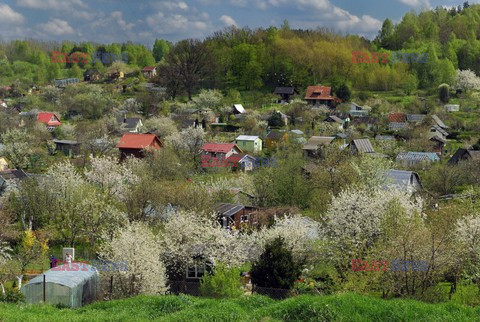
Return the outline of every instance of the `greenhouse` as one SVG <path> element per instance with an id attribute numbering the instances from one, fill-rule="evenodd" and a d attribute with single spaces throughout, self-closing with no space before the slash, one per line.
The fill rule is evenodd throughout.
<path id="1" fill-rule="evenodd" d="M 43 303 L 45 295 L 45 302 L 49 304 L 58 305 L 74 308 L 82 306 L 97 300 L 100 293 L 100 277 L 99 273 L 93 266 L 85 264 L 81 265 L 79 270 L 74 270 L 66 264 L 59 266 L 33 278 L 21 288 L 21 292 L 25 295 L 27 303 Z M 44 285 L 44 274 L 45 276 L 45 288 Z"/>

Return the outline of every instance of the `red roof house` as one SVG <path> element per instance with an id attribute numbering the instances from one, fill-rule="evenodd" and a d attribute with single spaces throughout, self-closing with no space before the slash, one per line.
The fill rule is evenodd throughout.
<path id="1" fill-rule="evenodd" d="M 389 123 L 390 122 L 403 123 L 407 121 L 407 118 L 405 113 L 390 113 L 388 116 Z"/>
<path id="2" fill-rule="evenodd" d="M 122 160 L 129 156 L 133 156 L 139 158 L 144 158 L 144 149 L 153 149 L 160 150 L 163 144 L 159 137 L 154 134 L 142 134 L 128 133 L 124 134 L 117 145 L 117 147 L 120 151 Z"/>
<path id="3" fill-rule="evenodd" d="M 331 87 L 323 86 L 309 86 L 306 91 L 305 100 L 307 100 L 310 104 L 315 105 L 319 105 L 323 104 L 331 107 L 334 103 L 342 102 L 340 99 L 331 95 Z"/>
<path id="4" fill-rule="evenodd" d="M 230 157 L 233 154 L 237 154 L 242 153 L 242 151 L 236 144 L 232 143 L 206 143 L 202 148 L 202 155 L 207 155 L 221 159 L 225 159 Z"/>
<path id="5" fill-rule="evenodd" d="M 152 77 L 156 76 L 157 73 L 156 68 L 155 66 L 147 66 L 142 69 L 143 76 L 144 75 L 146 77 Z"/>
<path id="6" fill-rule="evenodd" d="M 52 130 L 57 127 L 61 125 L 60 119 L 57 117 L 55 113 L 49 112 L 39 112 L 37 115 L 37 121 L 43 123 L 47 126 L 49 130 Z"/>

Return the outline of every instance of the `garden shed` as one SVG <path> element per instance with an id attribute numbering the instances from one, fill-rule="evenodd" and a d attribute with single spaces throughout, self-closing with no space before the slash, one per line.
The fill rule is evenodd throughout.
<path id="1" fill-rule="evenodd" d="M 73 270 L 75 264 L 67 265 L 61 265 L 33 278 L 21 288 L 21 292 L 25 295 L 27 303 L 39 303 L 43 302 L 45 289 L 45 303 L 73 308 L 80 307 L 97 300 L 100 293 L 100 277 L 99 273 L 92 265 L 82 264 L 78 265 L 78 270 Z M 44 274 L 45 276 L 45 288 L 44 287 Z"/>

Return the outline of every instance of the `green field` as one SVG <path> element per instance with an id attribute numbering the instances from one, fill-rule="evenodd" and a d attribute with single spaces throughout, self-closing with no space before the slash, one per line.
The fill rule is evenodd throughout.
<path id="1" fill-rule="evenodd" d="M 82 308 L 73 310 L 56 308 L 51 306 L 0 304 L 0 321 L 7 321 L 153 321 L 297 321 L 480 321 L 480 307 L 474 308 L 451 304 L 427 304 L 412 300 L 386 300 L 348 293 L 331 296 L 300 296 L 281 301 L 276 301 L 269 298 L 257 295 L 233 300 L 219 300 L 199 298 L 188 296 L 140 296 L 130 299 L 105 302 L 98 302 Z"/>

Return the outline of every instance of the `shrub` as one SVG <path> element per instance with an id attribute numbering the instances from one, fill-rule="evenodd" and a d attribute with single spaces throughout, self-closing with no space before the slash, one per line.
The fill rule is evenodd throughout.
<path id="1" fill-rule="evenodd" d="M 244 293 L 242 289 L 242 284 L 240 274 L 240 270 L 236 268 L 228 268 L 223 264 L 219 264 L 215 269 L 212 274 L 205 274 L 201 280 L 200 291 L 202 295 L 215 298 L 231 298 L 240 297 Z"/>
<path id="2" fill-rule="evenodd" d="M 343 83 L 336 91 L 336 93 L 337 97 L 345 101 L 349 101 L 351 97 L 351 91 L 347 84 Z"/>
<path id="3" fill-rule="evenodd" d="M 283 238 L 280 237 L 275 239 L 270 243 L 266 245 L 265 250 L 258 260 L 258 261 L 253 264 L 251 273 L 252 283 L 257 286 L 262 287 L 272 288 L 291 289 L 300 274 L 300 265 L 295 262 L 291 253 L 285 246 L 285 242 Z"/>
<path id="4" fill-rule="evenodd" d="M 14 302 L 12 303 L 24 302 L 25 300 L 25 296 L 20 292 L 16 289 L 6 289 L 5 291 L 5 295 L 1 295 L 0 293 L 0 301 L 5 302 Z"/>

